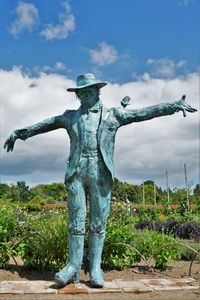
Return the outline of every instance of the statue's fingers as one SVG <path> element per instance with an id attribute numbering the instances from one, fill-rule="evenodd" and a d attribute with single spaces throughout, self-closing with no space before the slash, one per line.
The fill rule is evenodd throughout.
<path id="1" fill-rule="evenodd" d="M 186 117 L 186 112 L 184 108 L 183 111 L 183 117 Z"/>
<path id="2" fill-rule="evenodd" d="M 6 150 L 8 153 L 10 151 L 10 147 L 8 143 Z"/>
<path id="3" fill-rule="evenodd" d="M 193 108 L 190 106 L 186 108 L 187 111 L 192 113 L 197 111 L 197 109 Z"/>
<path id="4" fill-rule="evenodd" d="M 183 101 L 185 101 L 186 97 L 186 95 L 183 95 L 182 98 Z"/>
<path id="5" fill-rule="evenodd" d="M 195 109 L 191 109 L 190 112 L 193 113 L 198 111 Z"/>
<path id="6" fill-rule="evenodd" d="M 14 143 L 9 141 L 7 144 L 7 152 L 9 152 L 13 150 L 14 144 Z"/>
<path id="7" fill-rule="evenodd" d="M 8 151 L 8 150 L 10 147 L 10 142 L 11 141 L 7 140 L 4 145 L 4 149 L 7 149 L 7 153 Z"/>
<path id="8" fill-rule="evenodd" d="M 7 144 L 7 140 L 4 144 L 4 149 L 6 149 L 8 142 Z"/>
<path id="9" fill-rule="evenodd" d="M 192 107 L 190 107 L 191 112 L 197 112 L 197 109 L 196 109 Z"/>
<path id="10" fill-rule="evenodd" d="M 8 143 L 7 148 L 7 152 L 9 152 L 11 147 L 10 143 Z"/>
<path id="11" fill-rule="evenodd" d="M 196 112 L 196 109 L 195 109 L 187 103 L 184 103 L 184 109 L 190 112 L 190 111 L 194 111 L 195 110 Z"/>

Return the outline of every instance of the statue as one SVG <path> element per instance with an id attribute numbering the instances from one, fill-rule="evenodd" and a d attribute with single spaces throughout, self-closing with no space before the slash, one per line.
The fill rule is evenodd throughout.
<path id="1" fill-rule="evenodd" d="M 77 86 L 73 88 L 68 88 L 67 92 L 75 92 L 80 101 L 80 107 L 76 110 L 66 110 L 62 115 L 54 116 L 36 124 L 22 129 L 15 130 L 5 142 L 4 148 L 7 148 L 7 152 L 13 151 L 14 145 L 17 139 L 25 140 L 35 135 L 61 128 L 65 128 L 70 138 L 70 151 L 65 178 L 65 182 L 68 187 L 68 224 L 69 260 L 66 266 L 62 270 L 55 274 L 55 280 L 59 287 L 63 287 L 70 282 L 78 283 L 80 278 L 81 264 L 82 266 L 86 213 L 86 197 L 89 196 L 90 204 L 90 224 L 89 247 L 89 266 L 90 282 L 93 287 L 101 288 L 104 284 L 104 276 L 101 267 L 101 257 L 106 231 L 106 222 L 109 215 L 111 191 L 113 180 L 113 156 L 116 131 L 122 126 L 127 125 L 133 122 L 140 122 L 163 116 L 170 115 L 181 110 L 186 117 L 186 111 L 192 113 L 197 111 L 185 102 L 185 96 L 180 100 L 170 103 L 161 104 L 139 109 L 127 109 L 126 107 L 129 103 L 130 98 L 126 97 L 121 103 L 123 107 L 107 109 L 102 103 L 100 99 L 100 89 L 104 87 L 107 83 L 103 82 L 97 82 L 93 74 L 85 74 L 77 77 Z"/>

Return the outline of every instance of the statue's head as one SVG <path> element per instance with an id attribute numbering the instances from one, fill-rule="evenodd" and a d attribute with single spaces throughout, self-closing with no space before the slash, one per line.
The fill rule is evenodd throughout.
<path id="1" fill-rule="evenodd" d="M 72 92 L 76 92 L 89 87 L 94 87 L 99 89 L 108 84 L 104 82 L 100 82 L 96 81 L 95 76 L 93 74 L 89 73 L 85 74 L 83 74 L 78 76 L 76 82 L 76 84 L 77 86 L 73 88 L 68 88 L 67 91 Z"/>
<path id="2" fill-rule="evenodd" d="M 77 86 L 73 88 L 68 88 L 67 91 L 71 92 L 75 92 L 77 96 L 80 100 L 82 104 L 85 104 L 90 106 L 94 104 L 95 102 L 99 100 L 100 90 L 103 87 L 108 83 L 102 82 L 100 82 L 96 81 L 95 77 L 93 74 L 89 73 L 81 75 L 80 74 L 77 78 L 76 82 Z"/>

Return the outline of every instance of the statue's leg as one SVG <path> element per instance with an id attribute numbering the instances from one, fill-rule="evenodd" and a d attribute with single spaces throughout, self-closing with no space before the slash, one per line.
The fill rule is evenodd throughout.
<path id="1" fill-rule="evenodd" d="M 68 226 L 69 234 L 68 238 L 69 246 L 69 256 L 68 263 L 62 270 L 55 274 L 54 278 L 56 282 L 60 287 L 65 286 L 69 282 L 79 283 L 81 268 L 83 257 L 84 238 L 85 230 L 86 206 L 85 191 L 81 179 L 75 176 L 68 186 Z"/>
<path id="2" fill-rule="evenodd" d="M 103 247 L 106 231 L 106 222 L 109 215 L 110 207 L 110 200 L 112 183 L 109 175 L 103 167 L 102 162 L 99 167 L 97 176 L 96 180 L 90 186 L 90 226 L 89 249 L 89 264 L 90 282 L 93 287 L 103 287 L 104 283 L 104 277 L 103 272 L 101 269 L 101 259 Z"/>

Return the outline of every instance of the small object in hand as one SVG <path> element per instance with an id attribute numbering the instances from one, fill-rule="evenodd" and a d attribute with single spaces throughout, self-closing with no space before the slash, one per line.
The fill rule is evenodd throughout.
<path id="1" fill-rule="evenodd" d="M 129 106 L 130 98 L 129 96 L 125 96 L 121 101 L 121 104 L 123 108 L 127 108 L 126 107 L 128 104 Z"/>

